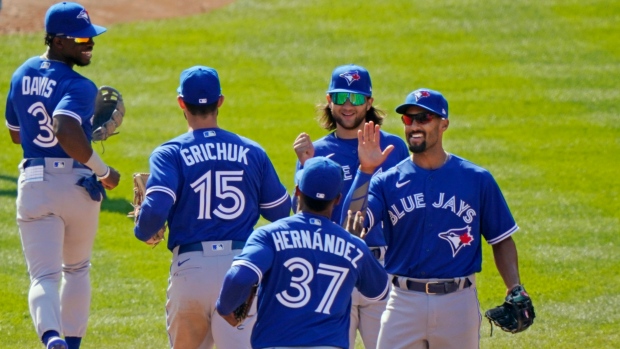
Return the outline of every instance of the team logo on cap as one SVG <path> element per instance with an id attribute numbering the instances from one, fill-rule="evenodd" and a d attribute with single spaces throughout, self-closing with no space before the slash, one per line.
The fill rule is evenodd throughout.
<path id="1" fill-rule="evenodd" d="M 432 96 L 431 95 L 430 92 L 426 91 L 418 91 L 414 93 L 414 95 L 416 98 L 416 103 L 419 99 L 423 98 Z"/>
<path id="2" fill-rule="evenodd" d="M 349 71 L 351 72 L 346 72 L 339 75 L 340 77 L 345 79 L 350 87 L 353 82 L 361 80 L 361 76 L 359 75 L 358 71 Z"/>
<path id="3" fill-rule="evenodd" d="M 88 13 L 84 8 L 78 15 L 76 18 L 80 18 L 86 20 L 86 22 L 90 23 L 90 21 Z"/>
<path id="4" fill-rule="evenodd" d="M 474 238 L 470 233 L 471 227 L 467 226 L 463 228 L 451 229 L 446 232 L 439 233 L 438 236 L 442 239 L 448 241 L 452 249 L 453 257 L 465 246 L 470 246 Z"/>

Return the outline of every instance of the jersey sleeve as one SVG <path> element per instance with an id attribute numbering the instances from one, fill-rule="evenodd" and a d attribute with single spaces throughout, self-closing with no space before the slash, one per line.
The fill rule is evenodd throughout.
<path id="1" fill-rule="evenodd" d="M 84 79 L 75 79 L 70 82 L 69 88 L 57 105 L 51 116 L 62 115 L 66 115 L 75 119 L 81 124 L 79 125 L 92 124 L 91 120 L 94 114 L 94 106 L 97 93 L 97 88 L 90 80 Z M 88 134 L 91 132 L 85 132 Z"/>
<path id="2" fill-rule="evenodd" d="M 232 266 L 243 266 L 252 270 L 258 277 L 258 281 L 260 284 L 265 273 L 271 269 L 275 255 L 275 251 L 273 246 L 273 242 L 269 240 L 269 235 L 262 230 L 260 229 L 251 234 L 241 254 L 235 257 Z"/>
<path id="3" fill-rule="evenodd" d="M 7 95 L 6 107 L 5 112 L 6 126 L 12 131 L 20 131 L 20 126 L 18 117 L 13 105 L 13 96 L 12 98 L 13 90 L 12 83 L 8 94 Z"/>
<path id="4" fill-rule="evenodd" d="M 484 185 L 482 195 L 482 208 L 481 233 L 487 241 L 487 243 L 492 245 L 500 242 L 510 236 L 519 229 L 510 211 L 507 203 L 498 185 L 489 172 Z"/>
<path id="5" fill-rule="evenodd" d="M 146 193 L 147 197 L 151 193 L 156 191 L 164 193 L 170 196 L 174 203 L 177 199 L 176 193 L 178 192 L 179 184 L 179 179 L 178 174 L 180 170 L 178 162 L 174 154 L 176 152 L 172 149 L 175 145 L 163 145 L 155 150 L 149 159 L 150 169 L 150 175 L 147 182 Z"/>
<path id="6" fill-rule="evenodd" d="M 379 177 L 373 177 L 370 182 L 368 193 L 368 205 L 366 211 L 366 217 L 365 226 L 371 229 L 376 226 L 381 224 L 384 219 L 384 208 L 385 206 L 383 198 L 381 182 Z"/>
<path id="7" fill-rule="evenodd" d="M 358 247 L 363 250 L 364 256 L 359 272 L 359 277 L 356 284 L 356 287 L 364 297 L 370 300 L 379 300 L 384 299 L 389 291 L 389 279 L 387 273 L 383 267 L 372 255 L 369 249 L 363 243 Z"/>
<path id="8" fill-rule="evenodd" d="M 261 184 L 260 203 L 260 212 L 263 217 L 272 222 L 278 219 L 290 216 L 291 204 L 290 197 L 284 186 L 280 181 L 275 169 L 269 158 L 265 155 L 263 166 L 263 175 Z"/>

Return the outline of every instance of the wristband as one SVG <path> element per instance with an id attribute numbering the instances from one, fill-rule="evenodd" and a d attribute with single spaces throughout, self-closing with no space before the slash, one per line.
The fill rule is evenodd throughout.
<path id="1" fill-rule="evenodd" d="M 108 176 L 110 171 L 109 167 L 104 163 L 97 153 L 93 150 L 92 154 L 88 161 L 83 165 L 85 165 L 91 169 L 99 178 L 104 178 Z"/>
<path id="2" fill-rule="evenodd" d="M 109 177 L 111 171 L 109 166 L 108 165 L 106 173 L 104 175 L 100 176 L 97 175 L 97 179 L 100 180 L 104 179 L 108 177 Z"/>

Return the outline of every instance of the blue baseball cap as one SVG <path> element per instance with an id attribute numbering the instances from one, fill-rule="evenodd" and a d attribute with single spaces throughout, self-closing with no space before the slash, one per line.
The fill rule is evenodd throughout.
<path id="1" fill-rule="evenodd" d="M 47 33 L 59 36 L 68 36 L 78 38 L 89 38 L 97 36 L 105 32 L 107 29 L 103 27 L 92 24 L 87 11 L 82 5 L 72 2 L 62 2 L 51 6 L 46 13 L 45 22 L 45 29 Z"/>
<path id="2" fill-rule="evenodd" d="M 339 92 L 359 93 L 369 97 L 372 96 L 372 85 L 369 73 L 365 68 L 354 64 L 340 66 L 334 69 L 328 91 L 329 94 Z"/>
<path id="3" fill-rule="evenodd" d="M 448 118 L 448 103 L 442 94 L 436 91 L 424 88 L 420 88 L 407 95 L 405 103 L 398 106 L 395 110 L 398 114 L 402 114 L 406 113 L 407 109 L 412 106 L 418 106 L 439 116 L 442 118 Z"/>
<path id="4" fill-rule="evenodd" d="M 178 93 L 187 104 L 200 105 L 215 103 L 221 95 L 221 88 L 218 73 L 214 68 L 203 66 L 194 66 L 183 71 L 180 76 L 180 85 L 177 90 Z"/>
<path id="5" fill-rule="evenodd" d="M 298 186 L 300 191 L 305 195 L 313 199 L 327 201 L 335 199 L 342 191 L 344 183 L 344 174 L 340 165 L 328 158 L 320 156 L 311 158 L 306 161 L 303 169 L 297 172 Z"/>

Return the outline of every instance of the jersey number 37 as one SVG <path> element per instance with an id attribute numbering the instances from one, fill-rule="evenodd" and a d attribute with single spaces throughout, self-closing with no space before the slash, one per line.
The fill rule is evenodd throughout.
<path id="1" fill-rule="evenodd" d="M 288 268 L 292 273 L 297 270 L 301 270 L 301 275 L 292 277 L 289 285 L 296 290 L 297 295 L 292 296 L 285 290 L 275 295 L 277 299 L 281 304 L 290 308 L 300 308 L 306 305 L 310 301 L 313 291 L 320 294 L 321 290 L 311 287 L 312 282 L 315 276 L 313 265 L 305 259 L 299 257 L 295 257 L 288 260 L 284 263 L 284 267 Z M 323 275 L 331 278 L 331 280 L 315 312 L 329 314 L 332 305 L 350 269 L 327 264 L 319 263 L 316 274 Z"/>

